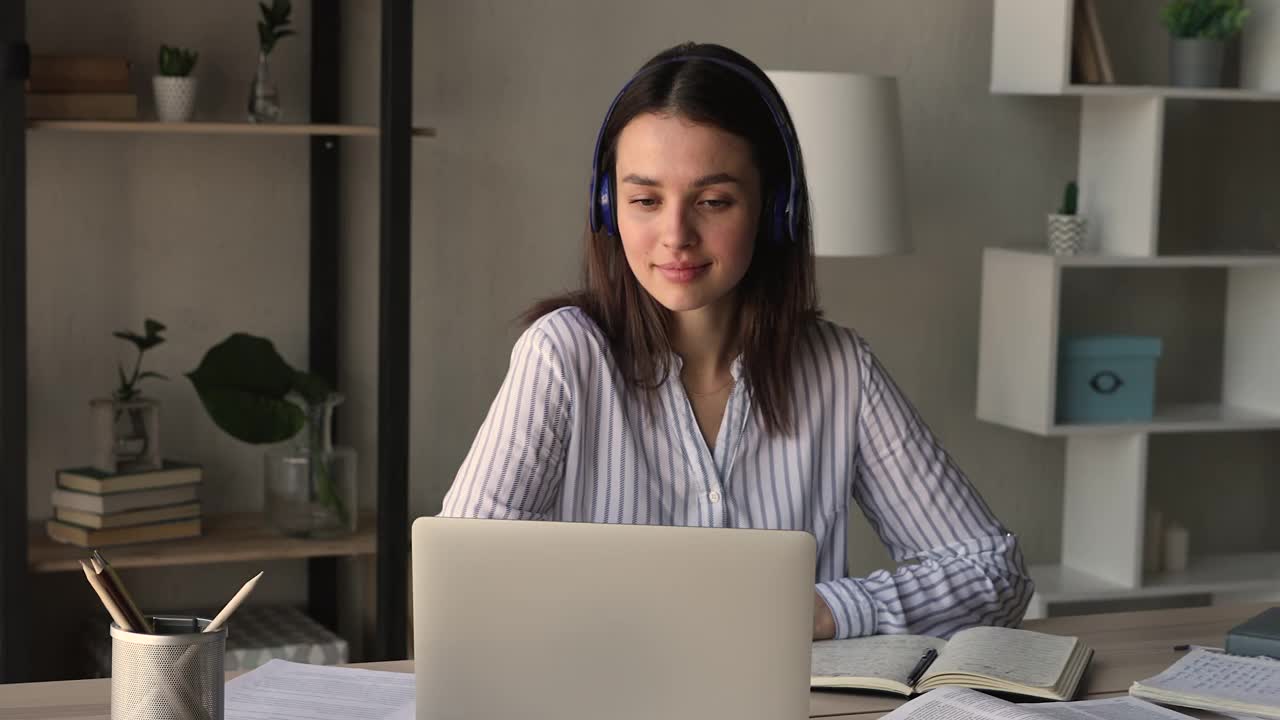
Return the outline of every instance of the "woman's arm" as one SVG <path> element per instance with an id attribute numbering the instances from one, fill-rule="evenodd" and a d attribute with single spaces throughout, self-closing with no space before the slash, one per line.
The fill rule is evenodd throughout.
<path id="1" fill-rule="evenodd" d="M 1003 527 L 860 337 L 857 341 L 861 390 L 853 496 L 900 568 L 892 572 L 879 570 L 863 578 L 843 578 L 819 584 L 816 589 L 831 611 L 836 638 L 873 634 L 908 633 L 946 636 L 973 625 L 1014 625 L 1020 621 L 1033 591 L 1015 537 Z"/>
<path id="2" fill-rule="evenodd" d="M 443 503 L 440 516 L 515 519 L 547 519 L 551 515 L 560 491 L 569 430 L 571 399 L 562 356 L 544 331 L 535 324 L 523 333 L 514 346 L 507 375 Z"/>

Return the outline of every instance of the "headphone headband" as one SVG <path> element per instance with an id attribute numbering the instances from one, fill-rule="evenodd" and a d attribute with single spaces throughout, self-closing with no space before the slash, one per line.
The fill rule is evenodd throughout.
<path id="1" fill-rule="evenodd" d="M 598 132 L 593 153 L 589 208 L 589 219 L 592 232 L 597 232 L 603 227 L 612 237 L 620 237 L 613 200 L 612 173 L 601 167 L 605 133 L 615 108 L 628 89 L 639 79 L 661 67 L 680 62 L 702 61 L 717 65 L 733 72 L 749 82 L 767 107 L 782 140 L 787 157 L 789 178 L 788 187 L 784 197 L 776 198 L 773 204 L 773 239 L 778 242 L 784 237 L 794 238 L 797 231 L 797 215 L 795 211 L 798 191 L 797 142 L 793 128 L 781 107 L 782 99 L 768 85 L 747 68 L 738 63 L 718 58 L 693 55 L 681 55 L 662 60 L 642 68 L 627 81 L 611 102 Z"/>

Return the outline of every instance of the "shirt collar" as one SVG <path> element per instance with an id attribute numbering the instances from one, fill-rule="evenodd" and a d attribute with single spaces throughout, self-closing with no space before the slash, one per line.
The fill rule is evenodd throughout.
<path id="1" fill-rule="evenodd" d="M 735 383 L 742 379 L 743 369 L 743 357 L 740 352 L 734 359 L 731 365 L 731 375 Z M 671 365 L 674 369 L 673 376 L 678 380 L 683 367 L 683 359 L 676 353 L 672 352 L 670 356 L 671 358 Z"/>

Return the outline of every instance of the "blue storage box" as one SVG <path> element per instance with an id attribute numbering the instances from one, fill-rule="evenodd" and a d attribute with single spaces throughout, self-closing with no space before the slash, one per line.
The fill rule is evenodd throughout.
<path id="1" fill-rule="evenodd" d="M 1074 423 L 1132 421 L 1148 421 L 1152 419 L 1154 407 L 1155 368 L 1162 346 L 1160 338 L 1136 336 L 1093 336 L 1064 338 L 1060 345 L 1057 396 L 1057 423 Z"/>

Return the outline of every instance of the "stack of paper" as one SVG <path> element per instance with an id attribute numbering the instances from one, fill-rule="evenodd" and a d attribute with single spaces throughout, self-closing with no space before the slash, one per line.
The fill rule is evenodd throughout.
<path id="1" fill-rule="evenodd" d="M 1189 716 L 1131 697 L 1071 702 L 1014 704 L 1002 699 L 968 689 L 949 687 L 931 691 L 903 705 L 886 716 L 883 720 L 1193 720 Z"/>
<path id="2" fill-rule="evenodd" d="M 301 664 L 275 659 L 253 671 L 237 677 L 227 683 L 225 689 L 225 720 L 412 720 L 414 716 L 414 674 L 339 667 Z"/>

